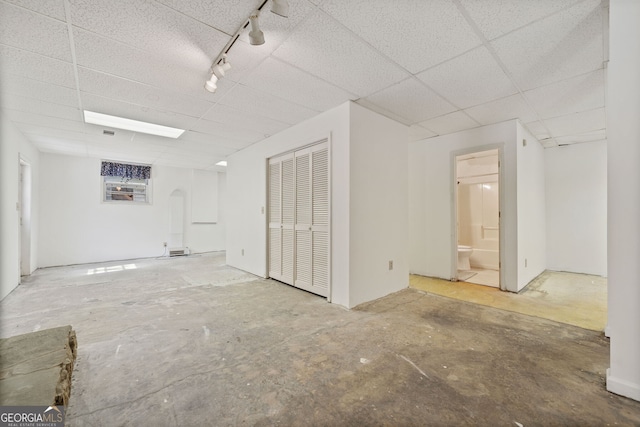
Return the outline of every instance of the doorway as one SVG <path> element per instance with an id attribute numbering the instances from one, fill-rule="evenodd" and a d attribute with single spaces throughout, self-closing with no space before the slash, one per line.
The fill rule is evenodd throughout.
<path id="1" fill-rule="evenodd" d="M 501 263 L 500 248 L 500 149 L 491 149 L 482 151 L 460 154 L 455 157 L 455 195 L 454 199 L 455 225 L 455 246 L 457 250 L 457 256 L 454 261 L 456 268 L 455 276 L 457 280 L 499 288 Z"/>
<path id="2" fill-rule="evenodd" d="M 32 214 L 31 204 L 32 196 L 31 192 L 32 186 L 31 166 L 24 159 L 19 158 L 19 168 L 18 209 L 18 215 L 20 235 L 19 240 L 19 270 L 21 276 L 31 275 L 31 244 Z"/>

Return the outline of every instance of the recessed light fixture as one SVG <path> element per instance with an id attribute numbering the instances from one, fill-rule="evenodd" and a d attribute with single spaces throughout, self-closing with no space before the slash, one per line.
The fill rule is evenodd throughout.
<path id="1" fill-rule="evenodd" d="M 84 119 L 86 123 L 122 129 L 143 133 L 172 138 L 178 138 L 185 130 L 130 119 L 84 110 Z"/>
<path id="2" fill-rule="evenodd" d="M 227 165 L 227 161 L 223 161 L 225 160 L 221 161 L 217 163 L 216 162 L 216 166 L 222 166 L 226 167 Z"/>

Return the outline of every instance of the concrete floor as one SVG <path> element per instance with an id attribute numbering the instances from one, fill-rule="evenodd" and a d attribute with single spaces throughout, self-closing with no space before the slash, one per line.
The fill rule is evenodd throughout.
<path id="1" fill-rule="evenodd" d="M 67 426 L 160 425 L 164 426 L 247 425 L 500 425 L 640 425 L 640 403 L 605 392 L 604 378 L 609 356 L 609 343 L 600 333 L 556 322 L 407 289 L 350 311 L 327 303 L 324 299 L 276 282 L 261 279 L 225 266 L 223 253 L 158 260 L 144 260 L 38 270 L 0 304 L 1 333 L 3 337 L 70 323 L 77 332 L 78 354 L 67 420 Z"/>

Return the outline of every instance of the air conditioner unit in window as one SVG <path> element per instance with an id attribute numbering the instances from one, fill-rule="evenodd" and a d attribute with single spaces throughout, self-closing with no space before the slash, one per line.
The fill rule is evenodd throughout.
<path id="1" fill-rule="evenodd" d="M 185 256 L 190 254 L 190 252 L 189 248 L 184 247 L 186 248 L 170 248 L 169 252 L 169 256 L 171 257 L 180 256 Z"/>

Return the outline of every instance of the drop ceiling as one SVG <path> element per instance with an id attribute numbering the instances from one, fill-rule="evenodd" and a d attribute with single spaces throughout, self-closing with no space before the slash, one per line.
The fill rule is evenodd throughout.
<path id="1" fill-rule="evenodd" d="M 597 0 L 291 0 L 288 19 L 269 12 L 270 2 L 263 7 L 259 20 L 267 42 L 259 47 L 250 45 L 246 29 L 227 55 L 232 67 L 212 94 L 203 89 L 213 61 L 263 0 L 0 0 L 0 105 L 3 113 L 40 151 L 200 169 L 216 169 L 215 164 L 235 152 L 331 108 L 351 100 L 410 126 L 411 141 L 517 118 L 547 147 L 605 139 L 605 76 L 608 4 Z M 178 140 L 115 129 L 113 136 L 103 134 L 104 127 L 83 123 L 84 109 L 187 130 Z"/>

